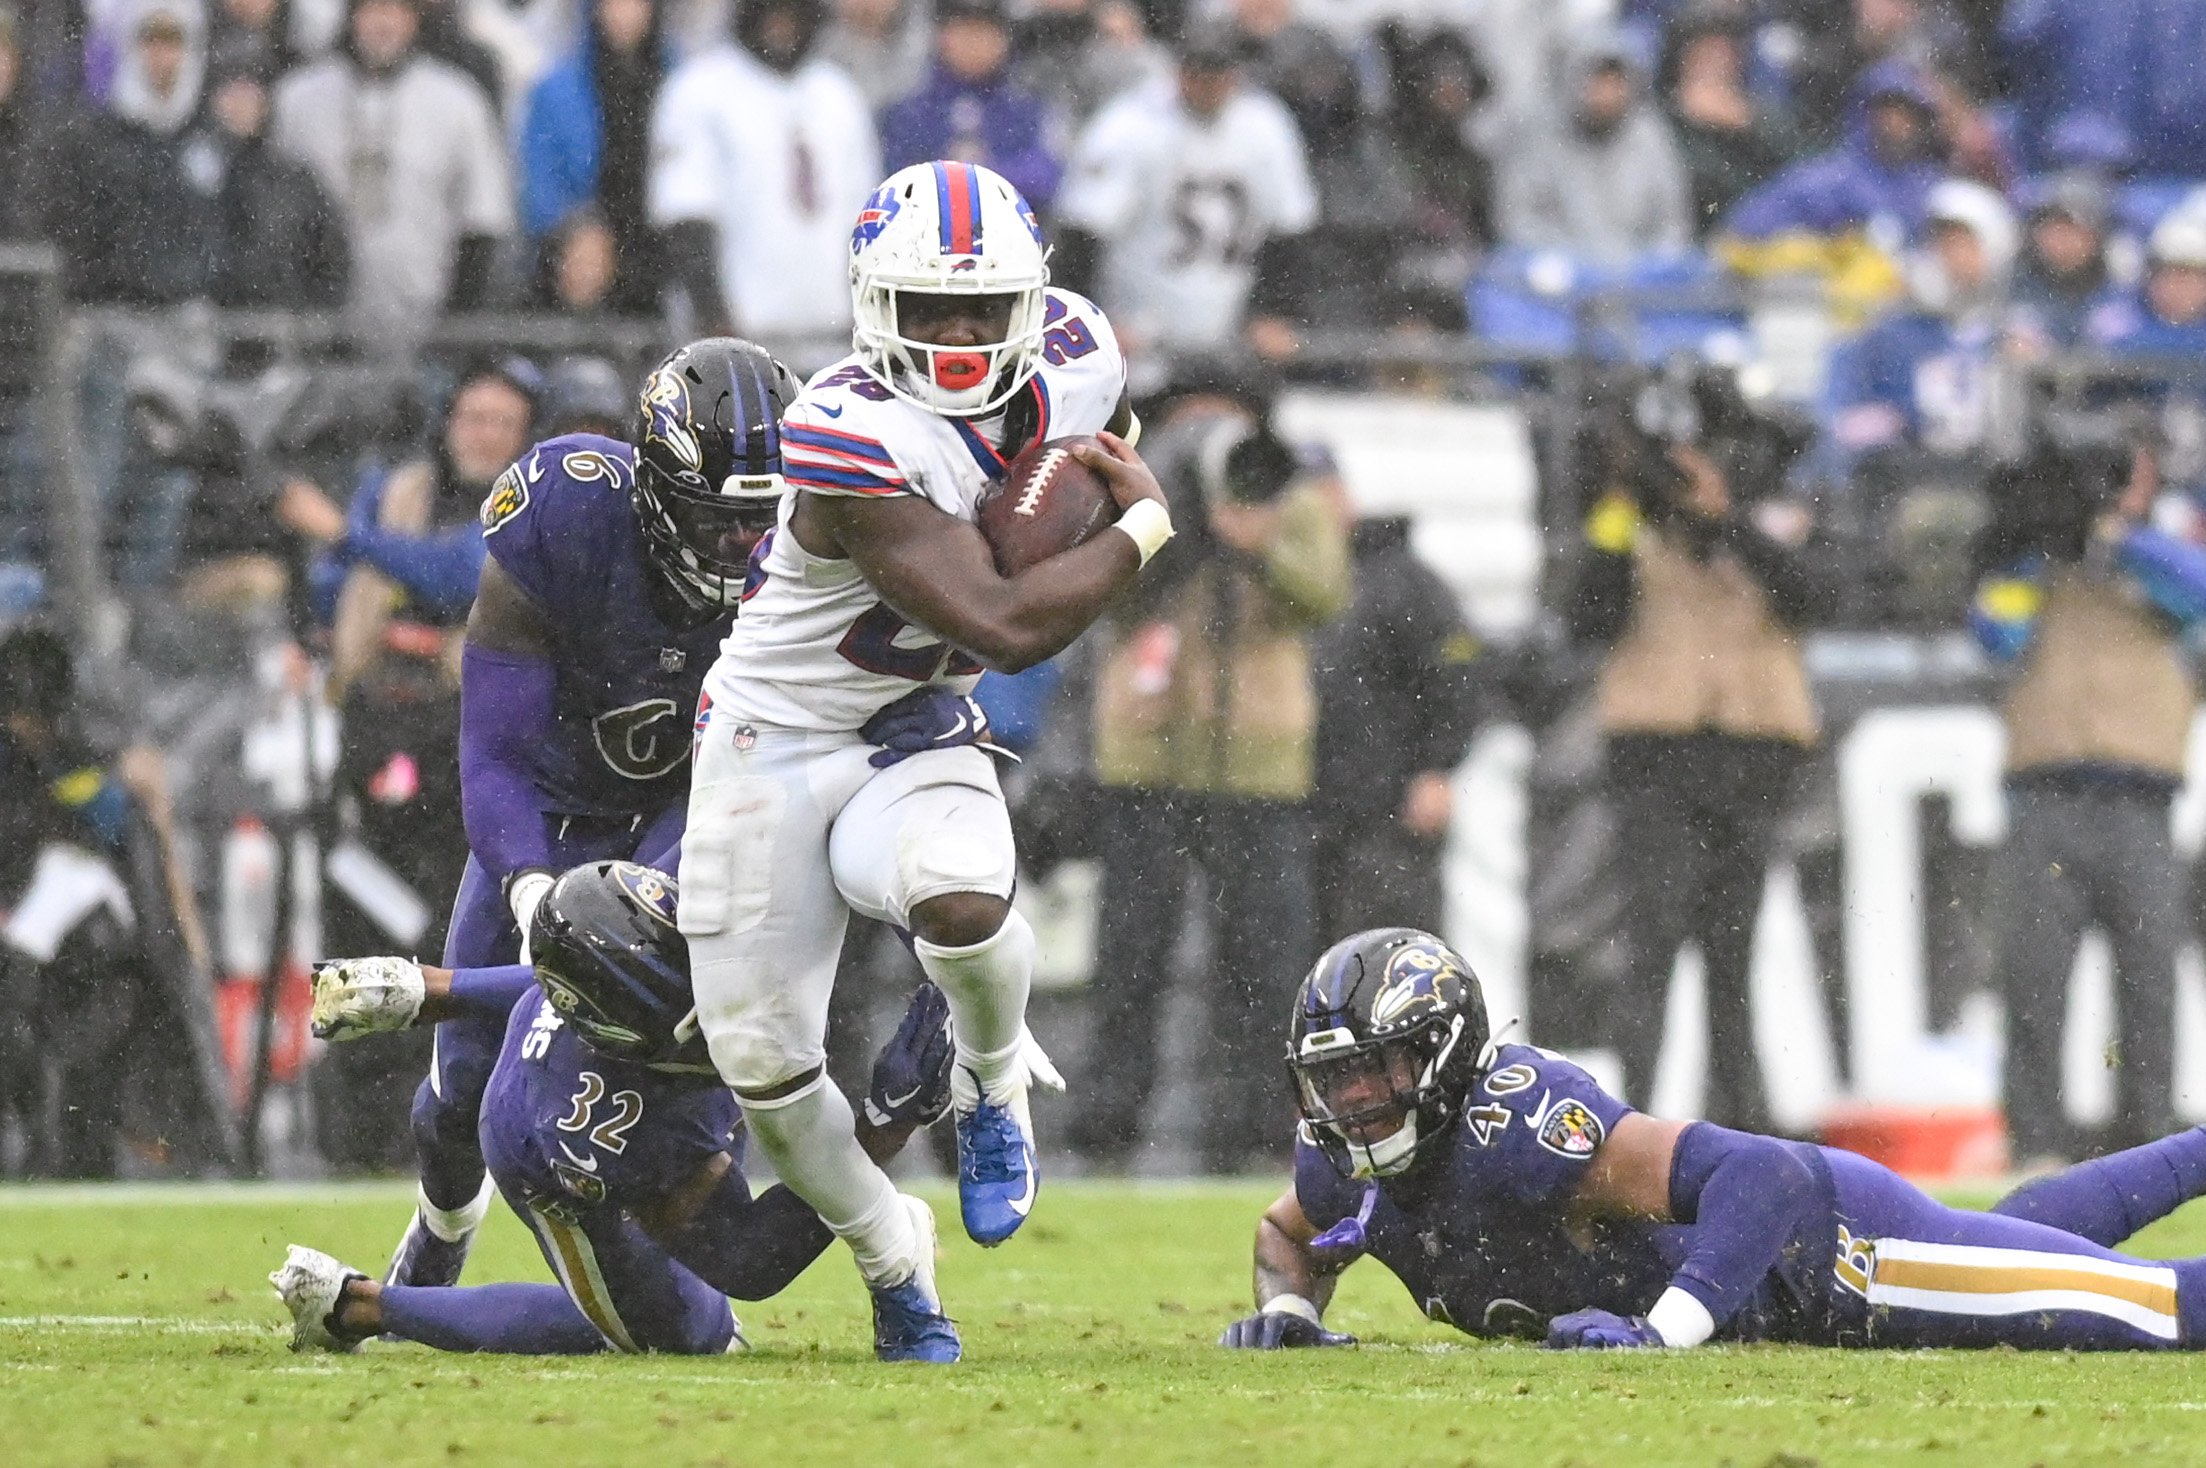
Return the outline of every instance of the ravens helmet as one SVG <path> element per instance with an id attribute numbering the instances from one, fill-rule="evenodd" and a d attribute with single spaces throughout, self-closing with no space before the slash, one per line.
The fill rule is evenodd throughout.
<path id="1" fill-rule="evenodd" d="M 783 487 L 779 420 L 799 389 L 790 372 L 764 349 L 741 339 L 721 337 L 695 341 L 669 355 L 645 378 L 632 437 L 637 453 L 633 503 L 651 555 L 686 603 L 697 610 L 738 605 L 751 550 L 775 522 Z"/>
<path id="2" fill-rule="evenodd" d="M 1319 959 L 1298 989 L 1288 1057 L 1306 1135 L 1346 1177 L 1371 1178 L 1404 1173 L 1456 1123 L 1484 1065 L 1489 1026 L 1480 985 L 1466 960 L 1441 939 L 1415 928 L 1382 928 L 1358 933 L 1337 943 Z"/>
<path id="3" fill-rule="evenodd" d="M 530 929 L 530 948 L 538 982 L 554 1009 L 589 1047 L 608 1056 L 661 1069 L 711 1073 L 714 1068 L 695 1023 L 687 943 L 676 927 L 676 883 L 660 872 L 632 862 L 601 861 L 574 868 L 558 878 L 538 907 Z"/>

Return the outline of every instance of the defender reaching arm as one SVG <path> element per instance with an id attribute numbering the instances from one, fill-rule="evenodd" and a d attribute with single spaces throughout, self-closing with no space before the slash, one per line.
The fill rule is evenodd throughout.
<path id="1" fill-rule="evenodd" d="M 1353 1345 L 1354 1336 L 1325 1330 L 1320 1319 L 1332 1297 L 1340 1271 L 1357 1256 L 1352 1252 L 1314 1249 L 1317 1231 L 1304 1213 L 1296 1192 L 1290 1187 L 1259 1220 L 1255 1244 L 1254 1288 L 1258 1311 L 1226 1328 L 1219 1344 L 1234 1348 L 1270 1349 Z"/>

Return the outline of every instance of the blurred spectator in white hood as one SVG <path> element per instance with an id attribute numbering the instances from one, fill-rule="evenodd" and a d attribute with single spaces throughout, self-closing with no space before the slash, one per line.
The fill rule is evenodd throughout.
<path id="1" fill-rule="evenodd" d="M 1932 189 L 1926 208 L 1926 240 L 1910 259 L 1910 286 L 1915 302 L 1922 310 L 1954 320 L 1970 316 L 2002 315 L 2006 309 L 2013 268 L 2020 240 L 2015 214 L 2001 195 L 1981 183 L 1951 178 Z"/>
<path id="2" fill-rule="evenodd" d="M 110 110 L 162 134 L 174 134 L 193 118 L 198 110 L 205 69 L 205 16 L 197 0 L 146 0 L 137 7 L 129 32 L 129 45 L 121 55 L 109 101 Z"/>

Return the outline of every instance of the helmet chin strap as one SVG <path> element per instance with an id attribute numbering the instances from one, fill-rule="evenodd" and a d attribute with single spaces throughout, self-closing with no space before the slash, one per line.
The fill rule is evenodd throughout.
<path id="1" fill-rule="evenodd" d="M 1522 1024 L 1524 1018 L 1520 1015 L 1511 1018 L 1497 1027 L 1481 1049 L 1477 1062 L 1477 1069 L 1482 1073 L 1491 1070 L 1504 1036 Z"/>
<path id="2" fill-rule="evenodd" d="M 1376 1142 L 1363 1144 L 1343 1140 L 1354 1162 L 1354 1176 L 1363 1179 L 1396 1175 L 1408 1167 L 1417 1150 L 1418 1132 L 1416 1111 L 1410 1108 L 1405 1114 L 1402 1124 L 1394 1133 Z"/>

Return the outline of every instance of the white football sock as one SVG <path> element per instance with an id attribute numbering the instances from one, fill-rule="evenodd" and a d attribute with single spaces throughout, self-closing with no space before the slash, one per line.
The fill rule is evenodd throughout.
<path id="1" fill-rule="evenodd" d="M 851 1246 L 860 1269 L 870 1283 L 887 1286 L 903 1282 L 915 1266 L 916 1241 L 911 1221 L 886 1173 L 868 1157 L 855 1139 L 855 1115 L 841 1091 L 823 1074 L 789 1096 L 763 1101 L 737 1097 L 752 1135 L 784 1183 L 815 1210 L 833 1232 Z"/>
<path id="2" fill-rule="evenodd" d="M 1033 930 L 1023 915 L 1012 909 L 997 932 L 983 942 L 965 947 L 943 947 L 915 938 L 914 947 L 924 971 L 943 991 L 951 1012 L 958 1067 L 970 1071 L 983 1091 L 995 1097 L 1001 1087 L 1025 1081 L 1019 1057 L 1037 944 Z"/>
<path id="3" fill-rule="evenodd" d="M 442 1209 L 431 1202 L 425 1190 L 417 1185 L 417 1209 L 424 1224 L 435 1237 L 447 1243 L 460 1243 L 480 1227 L 491 1205 L 495 1190 L 492 1180 L 486 1175 L 476 1198 L 459 1209 Z"/>

